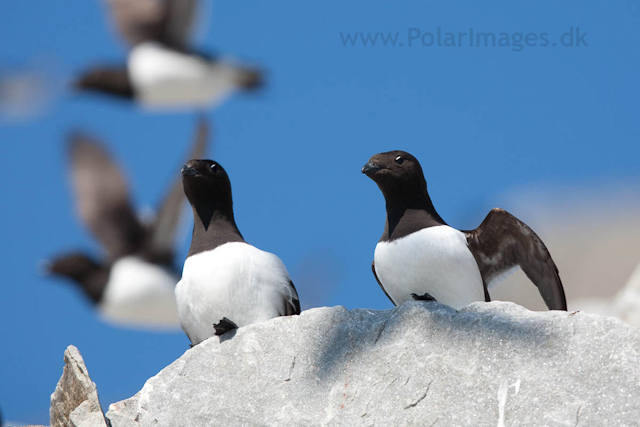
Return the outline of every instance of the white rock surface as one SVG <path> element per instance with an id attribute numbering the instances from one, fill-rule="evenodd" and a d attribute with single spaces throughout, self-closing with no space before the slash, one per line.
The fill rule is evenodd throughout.
<path id="1" fill-rule="evenodd" d="M 111 405 L 107 416 L 113 427 L 136 426 L 472 426 L 640 426 L 640 330 L 609 318 L 581 313 L 531 312 L 512 303 L 475 303 L 459 312 L 436 303 L 411 302 L 389 311 L 349 310 L 340 307 L 312 309 L 294 317 L 280 318 L 242 328 L 229 336 L 208 339 L 185 354 L 146 383 L 136 397 Z"/>
<path id="2" fill-rule="evenodd" d="M 64 363 L 63 374 L 58 383 L 54 392 L 51 396 L 50 421 L 52 427 L 108 427 L 103 414 L 98 397 L 96 385 L 90 379 L 84 360 L 76 347 L 71 345 L 66 350 L 64 354 Z"/>

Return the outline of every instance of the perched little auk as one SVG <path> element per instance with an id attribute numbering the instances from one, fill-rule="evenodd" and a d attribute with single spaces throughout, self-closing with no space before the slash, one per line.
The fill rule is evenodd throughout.
<path id="1" fill-rule="evenodd" d="M 282 261 L 275 255 L 258 249 L 246 242 L 238 229 L 234 217 L 231 186 L 228 175 L 220 164 L 211 160 L 189 160 L 182 169 L 184 191 L 192 207 L 194 220 L 194 227 L 190 249 L 184 264 L 182 277 L 175 290 L 181 326 L 194 346 L 213 335 L 221 335 L 236 328 L 280 316 L 300 314 L 300 305 L 297 292 Z"/>
<path id="2" fill-rule="evenodd" d="M 217 105 L 237 89 L 251 90 L 259 87 L 263 77 L 258 70 L 240 66 L 199 53 L 191 48 L 189 40 L 198 4 L 198 0 L 105 0 L 116 28 L 130 46 L 126 66 L 98 65 L 84 72 L 74 83 L 76 89 L 112 95 L 121 99 L 133 100 L 150 109 L 203 108 Z"/>
<path id="3" fill-rule="evenodd" d="M 67 253 L 45 262 L 45 271 L 49 274 L 67 278 L 80 287 L 84 293 L 95 305 L 102 318 L 109 322 L 123 326 L 150 329 L 173 329 L 178 327 L 179 322 L 173 289 L 179 280 L 179 273 L 174 264 L 174 247 L 181 215 L 184 211 L 181 180 L 174 183 L 159 208 L 155 220 L 141 221 L 136 214 L 130 200 L 126 181 L 121 171 L 100 143 L 87 135 L 77 134 L 70 139 L 72 182 L 76 196 L 79 215 L 88 228 L 101 244 L 106 256 L 101 261 L 83 252 Z M 200 156 L 205 153 L 208 137 L 208 124 L 201 118 L 190 154 Z"/>
<path id="4" fill-rule="evenodd" d="M 448 226 L 435 209 L 429 196 L 426 183 L 421 166 L 415 157 L 403 151 L 391 151 L 374 155 L 361 170 L 378 185 L 385 198 L 387 215 L 384 232 L 375 249 L 372 267 L 373 273 L 382 289 L 395 306 L 412 299 L 437 301 L 457 309 L 464 307 L 475 301 L 490 301 L 488 289 L 513 269 L 520 267 L 538 289 L 547 306 L 552 310 L 567 310 L 564 291 L 557 268 L 541 239 L 524 223 L 499 207 L 492 210 L 476 230 L 462 231 Z"/>

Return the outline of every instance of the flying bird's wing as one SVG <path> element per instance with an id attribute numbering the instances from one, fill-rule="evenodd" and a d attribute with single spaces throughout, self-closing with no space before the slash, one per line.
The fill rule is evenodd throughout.
<path id="1" fill-rule="evenodd" d="M 162 0 L 104 0 L 109 10 L 113 25 L 123 38 L 132 46 L 145 41 L 154 40 L 159 40 L 162 36 L 163 31 L 164 13 L 163 4 Z"/>
<path id="2" fill-rule="evenodd" d="M 75 192 L 78 214 L 92 233 L 102 244 L 111 260 L 133 253 L 141 246 L 144 236 L 144 228 L 138 220 L 130 201 L 125 178 L 118 167 L 110 157 L 101 144 L 87 135 L 77 133 L 71 137 L 69 142 L 72 178 L 72 184 Z"/>
<path id="3" fill-rule="evenodd" d="M 151 255 L 160 262 L 171 263 L 173 259 L 173 250 L 175 243 L 179 222 L 185 206 L 184 202 L 185 198 L 180 173 L 175 173 L 178 177 L 167 195 L 158 209 L 157 215 L 152 230 L 150 247 Z M 199 119 L 193 144 L 187 159 L 199 159 L 204 157 L 206 151 L 210 133 L 209 125 L 204 117 Z"/>
<path id="4" fill-rule="evenodd" d="M 185 49 L 187 45 L 198 2 L 197 0 L 105 0 L 110 10 L 110 14 L 116 28 L 122 37 L 132 46 L 147 41 L 157 41 L 172 47 Z"/>
<path id="5" fill-rule="evenodd" d="M 175 47 L 186 48 L 189 43 L 189 39 L 193 30 L 196 12 L 198 7 L 198 0 L 164 0 L 165 4 L 165 20 L 166 24 L 164 30 L 164 35 L 165 43 Z"/>
<path id="6" fill-rule="evenodd" d="M 474 230 L 465 232 L 469 246 L 477 262 L 484 281 L 490 286 L 496 282 L 500 275 L 517 266 L 521 267 L 525 274 L 538 288 L 541 295 L 549 309 L 556 310 L 567 310 L 566 300 L 561 280 L 557 268 L 544 244 L 531 228 L 504 210 L 495 207 L 487 216 L 480 226 Z"/>
<path id="7" fill-rule="evenodd" d="M 375 261 L 373 261 L 372 264 L 372 271 L 375 278 L 380 287 L 384 293 L 394 305 L 396 305 L 395 303 L 388 294 L 381 283 L 377 276 L 375 269 Z"/>
<path id="8" fill-rule="evenodd" d="M 45 265 L 45 274 L 61 276 L 74 281 L 81 287 L 86 295 L 95 303 L 99 303 L 102 298 L 103 293 L 108 281 L 109 273 L 109 266 L 99 262 L 86 254 L 79 252 L 69 252 L 61 255 L 47 261 Z"/>
<path id="9" fill-rule="evenodd" d="M 284 299 L 284 311 L 278 314 L 282 316 L 299 315 L 301 311 L 300 303 L 297 292 L 293 283 L 290 279 L 289 282 L 289 291 L 290 291 L 288 295 L 283 295 Z"/>

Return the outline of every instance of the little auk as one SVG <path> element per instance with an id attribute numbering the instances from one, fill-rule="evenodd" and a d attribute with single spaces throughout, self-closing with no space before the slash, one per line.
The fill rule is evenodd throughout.
<path id="1" fill-rule="evenodd" d="M 131 203 L 125 177 L 100 143 L 87 135 L 77 134 L 70 138 L 71 172 L 79 216 L 104 249 L 105 257 L 99 260 L 83 252 L 70 252 L 45 262 L 45 273 L 63 277 L 75 283 L 96 306 L 101 317 L 108 322 L 122 326 L 147 329 L 175 329 L 179 324 L 174 294 L 174 288 L 179 279 L 179 272 L 174 265 L 174 245 L 183 208 L 182 188 L 179 179 L 174 183 L 159 208 L 155 220 L 141 221 L 136 214 Z M 190 155 L 204 155 L 208 137 L 208 125 L 201 118 Z"/>
<path id="2" fill-rule="evenodd" d="M 220 164 L 211 160 L 189 160 L 181 170 L 185 194 L 193 209 L 194 225 L 191 245 L 183 269 L 182 278 L 175 288 L 175 292 L 181 326 L 194 346 L 213 335 L 221 335 L 236 328 L 280 316 L 300 314 L 300 304 L 297 292 L 282 261 L 275 255 L 261 250 L 245 242 L 236 224 L 234 217 L 231 186 L 228 175 Z"/>
<path id="3" fill-rule="evenodd" d="M 488 289 L 513 269 L 520 267 L 537 288 L 550 310 L 567 310 L 566 298 L 557 268 L 541 239 L 524 223 L 501 208 L 493 208 L 476 230 L 462 231 L 448 226 L 435 209 L 429 196 L 422 169 L 416 157 L 403 151 L 391 151 L 374 155 L 361 170 L 378 185 L 385 199 L 387 215 L 384 232 L 375 249 L 372 267 L 374 276 L 387 297 L 396 305 L 412 299 L 437 301 L 459 310 L 474 301 L 490 301 Z"/>
<path id="4" fill-rule="evenodd" d="M 203 108 L 217 105 L 237 89 L 251 90 L 260 86 L 262 81 L 261 72 L 216 59 L 197 52 L 191 48 L 189 39 L 198 4 L 198 0 L 105 0 L 116 28 L 130 46 L 126 66 L 98 65 L 85 71 L 73 84 L 77 89 L 111 95 L 121 99 L 134 100 L 149 109 Z"/>

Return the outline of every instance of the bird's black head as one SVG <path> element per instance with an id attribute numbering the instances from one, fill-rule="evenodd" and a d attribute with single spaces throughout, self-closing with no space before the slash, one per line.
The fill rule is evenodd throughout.
<path id="1" fill-rule="evenodd" d="M 206 229 L 214 213 L 218 212 L 224 216 L 233 218 L 233 207 L 230 179 L 222 166 L 218 163 L 212 160 L 204 159 L 194 159 L 189 161 L 181 168 L 184 192 L 190 203 L 199 216 Z"/>
<path id="2" fill-rule="evenodd" d="M 426 183 L 421 166 L 417 159 L 407 152 L 396 150 L 377 154 L 371 157 L 368 163 L 363 166 L 362 171 L 378 185 L 386 198 L 403 195 L 410 196 L 417 194 L 426 193 Z"/>
<path id="3" fill-rule="evenodd" d="M 207 204 L 217 200 L 219 202 L 231 201 L 231 186 L 229 177 L 223 167 L 218 163 L 212 160 L 204 159 L 194 159 L 188 161 L 181 169 L 184 190 L 187 197 L 192 205 L 203 204 Z"/>
<path id="4" fill-rule="evenodd" d="M 385 197 L 387 214 L 387 221 L 381 241 L 386 241 L 400 238 L 426 227 L 446 224 L 436 211 L 427 191 L 427 184 L 421 167 L 417 159 L 409 153 L 402 151 L 390 151 L 372 156 L 368 163 L 362 168 L 362 172 L 376 183 Z"/>

